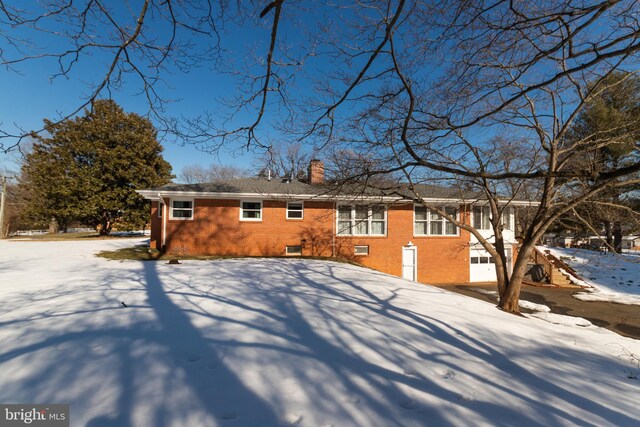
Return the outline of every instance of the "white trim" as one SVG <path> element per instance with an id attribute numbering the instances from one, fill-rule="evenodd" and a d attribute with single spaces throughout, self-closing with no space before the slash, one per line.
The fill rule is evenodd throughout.
<path id="1" fill-rule="evenodd" d="M 169 219 L 172 220 L 193 220 L 195 216 L 195 199 L 191 198 L 170 198 Z M 174 217 L 173 213 L 174 209 L 173 202 L 191 202 L 191 208 L 177 208 L 177 210 L 191 210 L 191 217 Z"/>
<path id="2" fill-rule="evenodd" d="M 165 247 L 166 243 L 166 239 L 167 217 L 167 204 L 160 194 L 158 194 L 159 199 L 158 199 L 163 205 L 163 210 L 164 210 L 162 218 L 161 245 L 160 251 L 163 251 Z"/>
<path id="3" fill-rule="evenodd" d="M 265 193 L 239 193 L 217 192 L 179 191 L 162 191 L 162 197 L 185 197 L 219 199 L 233 199 L 237 200 L 248 199 L 264 199 L 285 200 L 289 199 L 302 200 L 322 200 L 339 201 L 345 203 L 359 203 L 361 202 L 386 204 L 395 203 L 403 204 L 414 203 L 413 199 L 405 198 L 394 196 L 369 196 L 347 195 L 307 194 Z M 480 199 L 444 198 L 423 198 L 422 199 L 425 203 L 436 204 L 460 204 L 469 205 L 486 202 L 486 200 Z M 498 200 L 498 204 L 508 204 L 514 206 L 538 206 L 540 202 L 534 201 L 518 201 L 505 199 L 503 200 Z M 158 190 L 136 190 L 136 192 L 149 200 L 158 200 L 159 196 Z"/>
<path id="4" fill-rule="evenodd" d="M 239 209 L 239 220 L 243 222 L 261 222 L 263 219 L 263 201 L 261 200 L 248 200 L 244 199 L 246 200 L 240 200 Z M 243 215 L 243 204 L 246 203 L 259 203 L 260 207 L 259 209 L 260 217 L 258 218 L 244 218 Z M 256 210 L 251 210 L 254 211 Z"/>
<path id="5" fill-rule="evenodd" d="M 304 201 L 288 201 L 286 204 L 286 219 L 295 220 L 303 220 L 304 218 Z M 300 211 L 302 216 L 300 218 L 290 217 L 289 216 L 289 205 L 291 204 L 297 204 L 301 205 L 301 209 Z"/>
<path id="6" fill-rule="evenodd" d="M 479 231 L 483 231 L 492 230 L 491 215 L 491 210 L 489 205 L 486 204 L 482 205 L 475 205 L 471 206 L 470 219 L 470 225 L 475 229 Z M 476 214 L 475 211 L 477 207 L 480 211 L 480 228 L 475 227 Z M 482 228 L 484 220 L 484 214 L 485 208 L 487 211 L 488 221 L 488 228 Z"/>

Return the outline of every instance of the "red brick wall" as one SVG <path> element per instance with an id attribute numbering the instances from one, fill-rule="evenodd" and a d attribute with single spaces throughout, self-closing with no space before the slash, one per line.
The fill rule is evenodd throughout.
<path id="1" fill-rule="evenodd" d="M 387 236 L 376 237 L 360 236 L 333 236 L 335 225 L 334 202 L 304 201 L 304 220 L 286 219 L 286 202 L 264 200 L 262 221 L 240 221 L 240 200 L 195 199 L 194 220 L 167 220 L 166 248 L 168 253 L 181 254 L 267 256 L 283 256 L 287 245 L 302 245 L 304 256 L 332 256 L 332 240 L 335 244 L 336 254 L 350 259 L 367 267 L 398 276 L 402 275 L 402 247 L 411 242 L 417 247 L 418 265 L 418 281 L 425 283 L 463 283 L 469 281 L 469 233 L 460 229 L 460 236 L 413 237 L 413 204 L 389 206 L 387 213 Z M 151 242 L 160 245 L 161 220 L 157 218 L 157 203 L 153 202 L 151 210 Z M 369 245 L 369 256 L 354 256 L 354 245 Z"/>
<path id="2" fill-rule="evenodd" d="M 158 217 L 158 213 L 159 203 L 154 201 L 151 204 L 151 210 L 150 233 L 150 247 L 154 249 L 161 249 L 161 231 L 162 219 Z"/>
<path id="3" fill-rule="evenodd" d="M 447 283 L 464 283 L 469 281 L 469 232 L 459 229 L 459 236 L 413 236 L 413 204 L 390 206 L 387 213 L 387 237 L 369 237 L 365 236 L 341 237 L 336 238 L 341 252 L 345 254 L 353 254 L 353 245 L 369 245 L 369 256 L 355 256 L 355 261 L 374 269 L 398 276 L 402 276 L 402 248 L 411 241 L 417 249 L 417 278 L 419 282 L 432 284 Z"/>

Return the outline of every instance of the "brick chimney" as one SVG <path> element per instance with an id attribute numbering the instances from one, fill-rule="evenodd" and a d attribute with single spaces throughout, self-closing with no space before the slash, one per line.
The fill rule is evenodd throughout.
<path id="1" fill-rule="evenodd" d="M 313 185 L 314 184 L 322 184 L 324 181 L 324 164 L 321 160 L 311 159 L 309 166 L 308 175 L 309 183 Z"/>

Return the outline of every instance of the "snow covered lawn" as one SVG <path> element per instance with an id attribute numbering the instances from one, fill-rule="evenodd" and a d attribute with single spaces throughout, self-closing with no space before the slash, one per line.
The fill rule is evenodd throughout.
<path id="1" fill-rule="evenodd" d="M 350 265 L 310 260 L 250 259 L 215 261 L 185 261 L 180 266 L 159 262 L 119 262 L 93 257 L 98 250 L 129 246 L 141 240 L 68 242 L 0 242 L 0 403 L 70 403 L 72 426 L 191 427 L 204 426 L 263 427 L 283 425 L 320 426 L 564 426 L 639 426 L 640 380 L 627 377 L 640 374 L 630 355 L 640 356 L 640 342 L 597 327 L 566 326 L 505 314 L 485 302 Z"/>
<path id="2" fill-rule="evenodd" d="M 584 292 L 574 295 L 576 298 L 587 301 L 608 301 L 626 304 L 640 304 L 640 253 L 633 253 L 617 254 L 572 248 L 540 247 L 541 250 L 550 250 L 553 255 L 561 259 L 570 266 L 584 279 L 584 283 L 579 284 L 592 287 Z"/>

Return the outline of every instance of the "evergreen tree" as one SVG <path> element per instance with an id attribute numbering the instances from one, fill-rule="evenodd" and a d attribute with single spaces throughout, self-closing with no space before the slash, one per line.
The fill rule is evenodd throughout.
<path id="1" fill-rule="evenodd" d="M 102 235 L 109 234 L 116 223 L 120 229 L 131 229 L 143 227 L 148 218 L 148 209 L 144 200 L 135 190 L 163 185 L 172 178 L 170 165 L 162 157 L 163 149 L 156 138 L 157 133 L 150 121 L 134 113 L 127 113 L 112 100 L 99 100 L 94 102 L 91 111 L 86 111 L 83 116 L 57 123 L 44 120 L 48 137 L 35 136 L 36 140 L 31 153 L 26 156 L 22 171 L 21 183 L 27 195 L 27 213 L 34 219 L 44 221 L 55 220 L 64 231 L 73 220 L 99 228 Z"/>
<path id="2" fill-rule="evenodd" d="M 575 156 L 576 162 L 575 166 L 589 171 L 596 176 L 601 171 L 611 167 L 619 167 L 636 154 L 637 145 L 640 140 L 640 80 L 636 74 L 621 72 L 612 73 L 603 83 L 606 89 L 599 92 L 592 102 L 583 111 L 578 118 L 569 137 L 596 147 L 584 151 L 583 156 Z M 575 214 L 589 229 L 585 230 L 588 235 L 590 230 L 603 231 L 606 237 L 607 244 L 618 252 L 621 250 L 623 230 L 625 228 L 624 219 L 633 220 L 629 216 L 630 210 L 620 190 L 613 188 L 601 193 L 597 198 L 576 207 Z M 624 178 L 631 179 L 632 175 Z"/>

